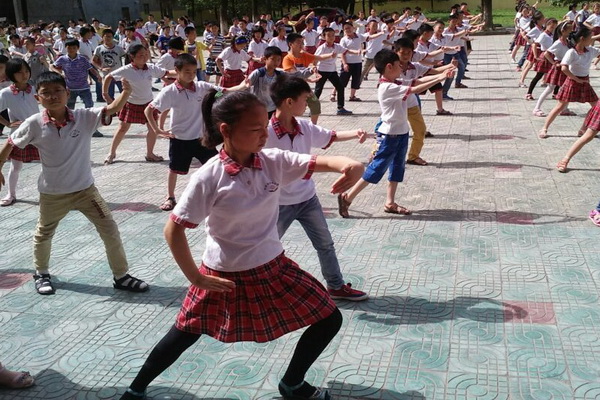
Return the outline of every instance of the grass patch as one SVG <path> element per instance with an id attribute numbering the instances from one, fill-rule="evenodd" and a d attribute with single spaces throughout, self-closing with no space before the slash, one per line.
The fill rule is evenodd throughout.
<path id="1" fill-rule="evenodd" d="M 515 14 L 514 9 L 496 9 L 493 14 L 493 20 L 494 24 L 499 24 L 505 27 L 512 27 Z M 539 10 L 543 13 L 546 18 L 555 18 L 560 21 L 566 13 L 566 7 L 554 7 L 547 5 L 539 7 Z M 446 21 L 448 17 L 448 13 L 440 12 L 429 12 L 425 11 L 425 15 L 430 19 L 441 19 Z M 480 9 L 477 9 L 471 13 L 479 13 Z"/>

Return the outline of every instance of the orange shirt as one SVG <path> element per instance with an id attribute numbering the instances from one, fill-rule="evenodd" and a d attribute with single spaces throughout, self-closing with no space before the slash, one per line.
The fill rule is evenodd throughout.
<path id="1" fill-rule="evenodd" d="M 300 57 L 294 57 L 290 51 L 284 58 L 282 63 L 284 71 L 288 72 L 292 70 L 297 69 L 307 68 L 310 64 L 314 62 L 315 56 L 309 53 L 305 52 L 301 53 Z"/>

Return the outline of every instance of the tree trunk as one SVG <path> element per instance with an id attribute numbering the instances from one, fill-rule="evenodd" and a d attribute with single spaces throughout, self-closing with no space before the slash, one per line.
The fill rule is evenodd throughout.
<path id="1" fill-rule="evenodd" d="M 227 13 L 227 6 L 228 0 L 221 0 L 219 4 L 219 20 L 221 32 L 224 35 L 226 35 L 228 31 L 228 21 L 229 19 Z"/>
<path id="2" fill-rule="evenodd" d="M 482 0 L 481 5 L 482 3 L 482 8 L 484 24 L 484 29 L 487 30 L 493 30 L 493 15 L 492 0 Z"/>

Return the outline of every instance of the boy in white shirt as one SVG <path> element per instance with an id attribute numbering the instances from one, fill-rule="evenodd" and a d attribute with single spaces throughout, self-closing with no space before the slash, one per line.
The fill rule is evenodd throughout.
<path id="1" fill-rule="evenodd" d="M 324 43 L 318 47 L 315 55 L 319 56 L 323 56 L 331 54 L 331 58 L 320 60 L 317 65 L 318 72 L 321 76 L 315 86 L 315 96 L 319 98 L 326 82 L 330 81 L 338 93 L 337 104 L 337 115 L 350 115 L 352 112 L 344 108 L 345 99 L 344 96 L 344 87 L 341 82 L 338 74 L 336 70 L 336 59 L 338 54 L 342 54 L 343 63 L 346 63 L 345 59 L 346 53 L 356 54 L 360 54 L 360 50 L 347 50 L 335 42 L 335 31 L 331 28 L 324 28 L 323 33 Z M 335 101 L 335 96 L 332 96 L 330 100 Z"/>
<path id="2" fill-rule="evenodd" d="M 181 54 L 176 57 L 174 66 L 177 73 L 177 78 L 174 83 L 163 88 L 156 98 L 145 108 L 144 113 L 150 127 L 164 137 L 170 137 L 169 154 L 168 193 L 167 198 L 160 207 L 163 211 L 171 211 L 176 206 L 175 191 L 178 175 L 186 175 L 189 171 L 190 165 L 193 158 L 198 159 L 203 164 L 218 152 L 214 149 L 209 149 L 201 145 L 200 140 L 202 136 L 204 123 L 198 110 L 199 105 L 210 89 L 222 90 L 221 88 L 203 81 L 193 82 L 196 75 L 196 60 L 191 54 Z M 152 114 L 156 109 L 161 113 L 171 109 L 170 127 L 165 131 L 159 127 Z"/>
<path id="3" fill-rule="evenodd" d="M 356 96 L 356 91 L 360 88 L 362 72 L 362 59 L 360 54 L 364 41 L 364 37 L 355 33 L 353 24 L 350 22 L 345 22 L 343 25 L 343 29 L 344 35 L 340 41 L 340 45 L 345 49 L 351 51 L 358 51 L 358 54 L 350 53 L 346 53 L 344 58 L 342 56 L 342 65 L 340 71 L 340 80 L 345 89 L 351 78 L 352 78 L 351 90 L 349 100 L 351 102 L 360 102 L 362 100 Z"/>
<path id="4" fill-rule="evenodd" d="M 362 80 L 368 80 L 368 75 L 374 63 L 374 57 L 383 47 L 385 42 L 387 44 L 386 33 L 382 31 L 379 31 L 379 24 L 377 20 L 371 19 L 367 26 L 367 32 L 364 36 L 366 43 L 366 48 L 364 64 L 362 70 Z"/>
<path id="5" fill-rule="evenodd" d="M 310 87 L 303 78 L 282 74 L 276 80 L 271 89 L 271 96 L 277 108 L 270 120 L 268 129 L 269 133 L 265 148 L 277 148 L 303 154 L 311 154 L 312 148 L 328 148 L 333 142 L 357 139 L 363 144 L 368 134 L 362 129 L 339 132 L 332 131 L 313 124 L 308 120 L 296 118 L 303 115 L 307 105 L 306 101 L 311 94 Z M 321 205 L 317 196 L 314 181 L 308 179 L 294 182 L 281 188 L 279 214 L 277 225 L 279 237 L 283 236 L 294 220 L 298 221 L 303 227 L 317 251 L 323 275 L 327 282 L 328 291 L 332 298 L 359 301 L 367 299 L 368 295 L 364 292 L 352 288 L 351 284 L 345 283 L 336 254 L 333 241 L 326 222 Z"/>
<path id="6" fill-rule="evenodd" d="M 131 91 L 129 84 L 125 81 L 123 92 L 112 104 L 104 108 L 70 110 L 66 107 L 69 95 L 64 78 L 59 74 L 52 72 L 44 72 L 39 78 L 36 84 L 36 97 L 44 109 L 42 112 L 27 118 L 11 136 L 0 152 L 0 169 L 15 145 L 21 149 L 30 144 L 35 145 L 39 151 L 42 165 L 42 170 L 38 185 L 40 193 L 40 214 L 34 237 L 34 261 L 36 272 L 33 276 L 37 293 L 46 295 L 55 293 L 49 272 L 49 261 L 51 250 L 52 238 L 59 223 L 71 210 L 79 210 L 93 223 L 104 243 L 110 267 L 114 276 L 113 288 L 135 292 L 146 292 L 149 287 L 145 282 L 129 275 L 127 261 L 118 229 L 108 206 L 95 187 L 91 168 L 90 151 L 92 134 L 100 124 L 109 125 L 111 121 L 111 115 L 117 112 L 124 106 Z M 0 185 L 4 184 L 4 178 L 0 171 Z"/>
<path id="7" fill-rule="evenodd" d="M 378 90 L 378 100 L 382 111 L 381 122 L 377 134 L 383 138 L 372 160 L 366 168 L 362 178 L 346 193 L 340 194 L 338 198 L 339 213 L 344 219 L 349 217 L 349 208 L 352 202 L 359 193 L 371 183 L 378 183 L 389 168 L 389 174 L 386 201 L 383 212 L 406 215 L 412 213 L 408 208 L 399 205 L 394 201 L 398 183 L 403 181 L 408 143 L 407 99 L 410 94 L 423 92 L 430 87 L 452 75 L 453 71 L 449 71 L 443 74 L 423 78 L 411 85 L 399 84 L 398 80 L 402 73 L 399 56 L 391 50 L 383 49 L 376 54 L 374 60 L 375 67 L 382 76 Z"/>

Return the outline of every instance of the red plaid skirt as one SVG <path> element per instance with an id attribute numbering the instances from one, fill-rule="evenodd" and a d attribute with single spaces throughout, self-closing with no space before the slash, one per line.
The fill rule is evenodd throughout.
<path id="1" fill-rule="evenodd" d="M 221 277 L 235 282 L 236 286 L 232 292 L 224 293 L 203 290 L 191 285 L 176 320 L 176 327 L 182 331 L 198 334 L 206 334 L 222 342 L 235 342 L 244 341 L 265 342 L 273 340 L 288 333 L 313 324 L 329 316 L 337 307 L 322 284 L 282 253 L 270 262 L 247 271 L 225 272 L 212 270 L 202 264 L 199 269 L 202 274 Z"/>
<path id="2" fill-rule="evenodd" d="M 552 85 L 559 86 L 559 87 L 563 85 L 567 78 L 567 77 L 562 71 L 560 64 L 551 68 L 549 72 L 547 74 L 545 78 L 545 82 Z"/>
<path id="3" fill-rule="evenodd" d="M 537 61 L 534 58 L 533 46 L 535 46 L 538 44 L 534 43 L 529 47 L 526 59 L 531 63 L 535 63 Z"/>
<path id="4" fill-rule="evenodd" d="M 305 46 L 304 49 L 307 53 L 314 54 L 315 54 L 316 50 L 317 47 L 315 46 Z"/>
<path id="5" fill-rule="evenodd" d="M 515 42 L 515 46 L 524 46 L 528 43 L 527 42 L 519 32 L 519 33 Z"/>
<path id="6" fill-rule="evenodd" d="M 149 103 L 144 104 L 140 105 L 134 104 L 127 102 L 123 108 L 118 114 L 118 120 L 128 123 L 146 124 L 147 120 L 144 111 Z M 159 111 L 153 108 L 153 117 L 158 120 Z"/>
<path id="7" fill-rule="evenodd" d="M 244 81 L 244 73 L 240 70 L 226 70 L 224 71 L 230 75 L 227 78 L 225 75 L 221 78 L 220 85 L 221 87 L 226 88 L 232 87 L 238 85 L 242 82 Z"/>
<path id="8" fill-rule="evenodd" d="M 588 114 L 585 119 L 584 124 L 588 129 L 591 129 L 595 131 L 600 131 L 600 102 L 598 102 L 588 113 Z"/>
<path id="9" fill-rule="evenodd" d="M 8 158 L 11 159 L 27 163 L 33 161 L 40 160 L 39 152 L 36 146 L 31 145 L 27 145 L 23 150 L 15 146 L 14 145 Z"/>
<path id="10" fill-rule="evenodd" d="M 547 73 L 552 69 L 553 64 L 544 56 L 545 52 L 542 52 L 541 56 L 538 59 L 535 65 L 534 66 L 534 70 L 538 72 Z"/>
<path id="11" fill-rule="evenodd" d="M 249 60 L 247 71 L 246 70 L 246 75 L 248 76 L 255 70 L 265 66 L 265 64 L 263 63 L 259 63 L 251 60 L 250 62 Z"/>
<path id="12" fill-rule="evenodd" d="M 598 100 L 597 96 L 589 82 L 589 76 L 584 77 L 578 77 L 581 79 L 585 79 L 584 83 L 577 83 L 569 78 L 568 77 L 556 96 L 556 99 L 563 102 L 579 102 L 581 103 L 594 102 Z"/>

